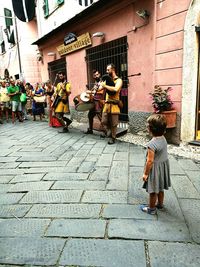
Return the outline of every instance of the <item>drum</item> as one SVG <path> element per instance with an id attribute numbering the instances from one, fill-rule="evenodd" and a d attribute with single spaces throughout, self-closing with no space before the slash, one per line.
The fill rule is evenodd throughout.
<path id="1" fill-rule="evenodd" d="M 73 100 L 74 104 L 75 104 L 75 108 L 76 110 L 81 112 L 88 111 L 94 108 L 94 103 L 91 97 L 89 96 L 88 98 L 88 94 L 86 94 L 85 92 L 81 94 L 76 96 Z"/>

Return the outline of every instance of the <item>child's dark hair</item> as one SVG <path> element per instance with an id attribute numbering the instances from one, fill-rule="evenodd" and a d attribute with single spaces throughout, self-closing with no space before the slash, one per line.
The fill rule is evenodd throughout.
<path id="1" fill-rule="evenodd" d="M 149 128 L 150 132 L 155 136 L 162 136 L 165 132 L 167 124 L 166 119 L 163 115 L 159 114 L 152 114 L 147 120 L 147 121 Z"/>

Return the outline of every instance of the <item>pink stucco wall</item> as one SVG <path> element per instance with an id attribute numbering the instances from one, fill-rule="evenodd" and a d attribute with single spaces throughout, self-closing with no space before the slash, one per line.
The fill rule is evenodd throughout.
<path id="1" fill-rule="evenodd" d="M 122 1 L 118 6 L 104 12 L 91 17 L 86 21 L 71 28 L 66 28 L 46 43 L 41 46 L 44 56 L 44 63 L 41 67 L 41 71 L 42 79 L 48 79 L 47 64 L 50 60 L 47 56 L 47 52 L 52 51 L 56 52 L 56 47 L 62 43 L 64 36 L 67 32 L 74 31 L 79 35 L 86 32 L 94 33 L 102 30 L 105 34 L 105 38 L 104 43 L 124 36 L 127 36 L 128 44 L 128 75 L 139 73 L 142 75 L 129 78 L 128 99 L 128 111 L 144 111 L 151 112 L 152 108 L 149 94 L 153 89 L 154 85 L 158 84 L 164 86 L 172 86 L 173 88 L 171 95 L 177 111 L 181 112 L 182 78 L 183 50 L 184 27 L 185 19 L 191 0 L 180 0 L 179 4 L 175 5 L 173 0 L 157 0 L 153 1 L 145 0 L 143 1 L 137 1 L 130 3 L 132 1 Z M 66 56 L 68 78 L 72 84 L 72 95 L 71 99 L 85 89 L 87 81 L 85 55 L 85 49 L 82 49 Z M 145 9 L 150 12 L 150 16 L 149 23 L 147 23 L 136 15 L 136 10 Z M 93 47 L 102 43 L 100 38 L 93 38 Z M 57 60 L 60 55 L 57 54 Z M 136 31 L 132 30 L 136 27 Z"/>
<path id="2" fill-rule="evenodd" d="M 156 8 L 156 36 L 155 41 L 156 47 L 155 56 L 155 83 L 164 86 L 172 86 L 171 96 L 175 106 L 175 107 L 179 113 L 181 110 L 182 83 L 182 75 L 183 53 L 184 26 L 187 13 L 191 0 L 180 0 L 176 5 L 173 0 L 158 0 Z"/>

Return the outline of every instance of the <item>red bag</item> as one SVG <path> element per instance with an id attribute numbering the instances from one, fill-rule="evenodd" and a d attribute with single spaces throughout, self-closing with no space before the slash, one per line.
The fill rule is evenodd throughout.
<path id="1" fill-rule="evenodd" d="M 62 127 L 62 125 L 55 116 L 52 116 L 50 120 L 49 126 L 52 127 Z"/>

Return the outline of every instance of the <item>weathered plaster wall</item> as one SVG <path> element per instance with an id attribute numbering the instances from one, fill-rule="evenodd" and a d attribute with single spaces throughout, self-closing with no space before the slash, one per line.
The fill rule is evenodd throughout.
<path id="1" fill-rule="evenodd" d="M 183 76 L 182 99 L 182 109 L 181 132 L 181 139 L 184 141 L 190 141 L 194 139 L 195 135 L 195 127 L 196 105 L 197 86 L 198 66 L 198 53 L 199 47 L 197 37 L 195 30 L 195 25 L 200 25 L 200 1 L 194 0 L 192 2 L 186 18 L 185 28 L 184 29 L 185 33 L 184 38 L 184 46 L 183 69 Z"/>

